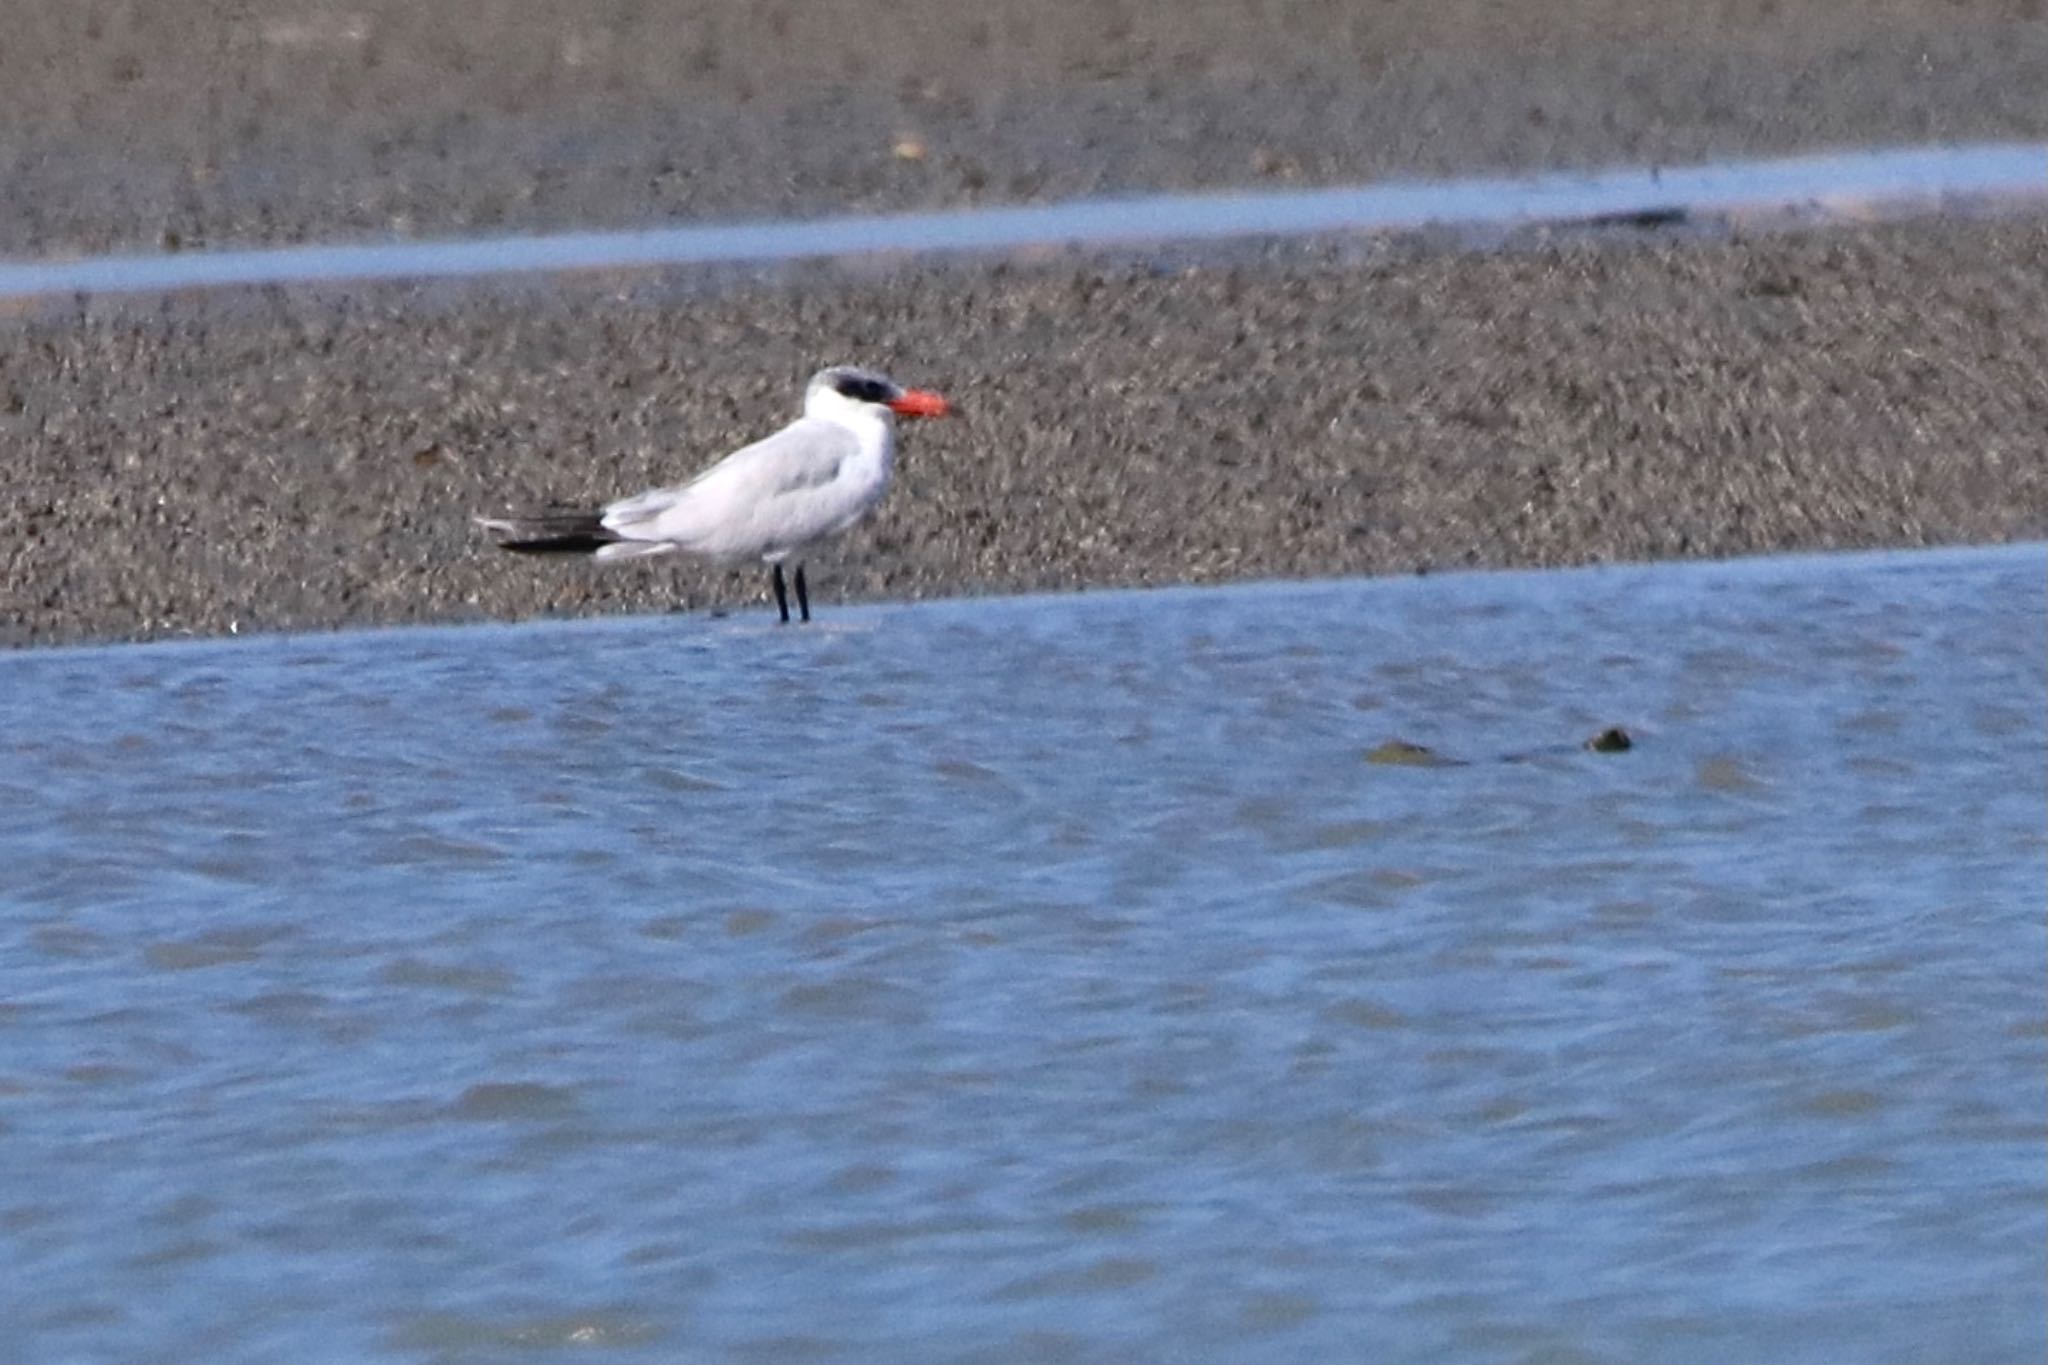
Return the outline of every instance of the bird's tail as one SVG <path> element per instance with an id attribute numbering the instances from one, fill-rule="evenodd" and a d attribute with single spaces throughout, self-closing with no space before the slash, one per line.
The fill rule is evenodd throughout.
<path id="1" fill-rule="evenodd" d="M 476 523 L 491 533 L 501 549 L 524 554 L 597 554 L 621 542 L 622 537 L 604 527 L 601 513 L 581 510 L 550 510 L 545 512 L 501 518 L 475 517 Z"/>

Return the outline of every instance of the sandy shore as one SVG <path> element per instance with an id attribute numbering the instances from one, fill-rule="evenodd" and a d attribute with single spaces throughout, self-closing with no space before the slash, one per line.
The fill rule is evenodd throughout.
<path id="1" fill-rule="evenodd" d="M 1869 0 L 1852 6 L 1741 0 L 1680 6 L 1636 0 L 1220 0 L 1143 4 L 1104 0 L 686 0 L 337 0 L 291 3 L 0 0 L 0 254 L 167 248 L 841 210 L 1027 201 L 1143 188 L 1329 182 L 1494 169 L 1677 161 L 1867 143 L 2048 137 L 2048 23 L 2039 0 Z"/>
<path id="2" fill-rule="evenodd" d="M 702 460 L 782 421 L 804 376 L 822 359 L 863 359 L 954 395 L 965 416 L 910 429 L 896 487 L 875 521 L 811 567 L 816 601 L 963 592 L 2001 540 L 2048 534 L 2048 379 L 2034 323 L 2048 313 L 2048 221 L 1924 222 L 1718 242 L 1564 241 L 1483 254 L 1410 244 L 1287 247 L 1161 268 L 1061 260 L 997 269 L 958 265 L 858 277 L 819 269 L 771 281 L 574 280 L 492 288 L 210 295 L 41 306 L 0 321 L 0 443 L 9 451 L 10 497 L 0 509 L 0 639 L 14 643 L 761 603 L 761 575 L 660 562 L 603 569 L 499 555 L 468 522 L 471 513 L 527 503 L 595 500 L 687 474 Z"/>

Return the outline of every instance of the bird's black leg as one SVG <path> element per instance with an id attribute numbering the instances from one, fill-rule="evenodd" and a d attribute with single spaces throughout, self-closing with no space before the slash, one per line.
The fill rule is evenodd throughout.
<path id="1" fill-rule="evenodd" d="M 779 610 L 781 623 L 788 623 L 790 619 L 784 575 L 780 563 L 776 562 L 772 567 L 772 584 Z"/>
<path id="2" fill-rule="evenodd" d="M 794 575 L 794 584 L 800 611 L 800 620 L 806 624 L 811 618 L 803 564 L 799 562 Z"/>

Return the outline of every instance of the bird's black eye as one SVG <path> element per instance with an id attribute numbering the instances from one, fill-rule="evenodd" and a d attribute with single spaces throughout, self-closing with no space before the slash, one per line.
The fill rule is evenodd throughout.
<path id="1" fill-rule="evenodd" d="M 850 377 L 840 382 L 838 388 L 843 395 L 854 400 L 871 403 L 886 403 L 890 396 L 885 385 L 873 379 Z"/>

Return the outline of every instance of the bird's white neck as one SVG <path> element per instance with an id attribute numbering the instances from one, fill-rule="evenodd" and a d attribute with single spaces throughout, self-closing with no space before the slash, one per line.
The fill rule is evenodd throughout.
<path id="1" fill-rule="evenodd" d="M 853 400 L 831 389 L 820 389 L 807 396 L 805 404 L 806 419 L 828 421 L 855 435 L 859 452 L 860 480 L 874 484 L 877 493 L 886 485 L 892 469 L 896 432 L 895 414 L 887 407 Z"/>
<path id="2" fill-rule="evenodd" d="M 831 389 L 820 389 L 806 396 L 805 420 L 828 422 L 851 433 L 855 438 L 858 455 L 842 473 L 857 483 L 871 488 L 875 497 L 885 488 L 891 476 L 896 438 L 895 414 L 886 407 L 851 399 Z"/>

